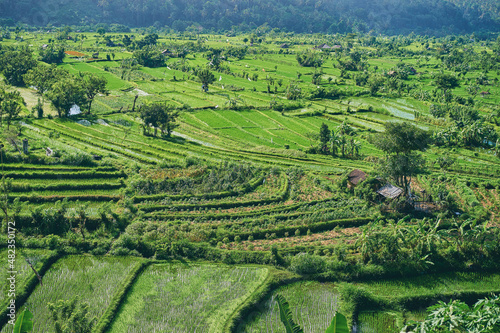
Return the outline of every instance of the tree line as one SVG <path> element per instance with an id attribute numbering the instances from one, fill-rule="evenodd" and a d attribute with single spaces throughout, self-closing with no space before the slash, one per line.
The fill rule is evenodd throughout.
<path id="1" fill-rule="evenodd" d="M 33 52 L 29 47 L 11 48 L 4 47 L 0 52 L 0 73 L 4 76 L 7 83 L 13 86 L 22 87 L 26 86 L 33 87 L 42 99 L 35 108 L 39 117 L 43 116 L 43 103 L 46 97 L 51 101 L 58 113 L 59 117 L 67 116 L 68 112 L 73 105 L 85 106 L 87 113 L 91 112 L 92 103 L 95 97 L 99 94 L 107 94 L 106 79 L 101 76 L 90 73 L 80 73 L 76 75 L 72 75 L 64 69 L 58 67 L 54 64 L 39 63 L 34 56 Z M 7 115 L 18 115 L 20 110 L 20 106 L 23 102 L 19 95 L 14 96 L 15 93 L 2 94 L 4 95 L 0 110 L 4 110 Z M 42 61 L 47 56 L 48 52 L 42 52 L 40 56 Z M 53 48 L 51 54 L 59 54 L 60 52 L 58 48 Z M 17 113 L 12 110 L 19 110 Z"/>
<path id="2" fill-rule="evenodd" d="M 486 5 L 484 1 L 431 0 L 397 1 L 331 0 L 320 2 L 293 2 L 281 1 L 269 2 L 261 0 L 235 2 L 227 0 L 204 1 L 196 0 L 185 1 L 175 0 L 151 0 L 138 4 L 132 0 L 122 0 L 71 2 L 60 5 L 47 0 L 41 1 L 28 0 L 18 1 L 0 0 L 0 14 L 4 24 L 26 23 L 38 26 L 80 24 L 89 25 L 98 23 L 119 24 L 135 27 L 154 25 L 158 27 L 166 26 L 176 31 L 190 30 L 227 31 L 235 29 L 247 31 L 267 23 L 271 27 L 297 32 L 315 32 L 346 33 L 356 31 L 368 32 L 372 30 L 378 33 L 394 34 L 414 32 L 424 34 L 436 34 L 465 33 L 480 30 L 497 31 L 500 25 L 499 12 L 491 0 Z"/>

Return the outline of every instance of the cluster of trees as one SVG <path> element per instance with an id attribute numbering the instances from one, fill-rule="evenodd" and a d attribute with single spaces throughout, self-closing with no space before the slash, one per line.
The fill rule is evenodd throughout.
<path id="1" fill-rule="evenodd" d="M 346 0 L 328 1 L 319 3 L 305 2 L 291 4 L 280 1 L 271 3 L 260 0 L 234 3 L 226 0 L 202 1 L 150 0 L 143 6 L 138 6 L 133 0 L 112 0 L 98 3 L 93 1 L 79 2 L 53 6 L 48 0 L 42 1 L 29 0 L 18 2 L 4 0 L 0 2 L 0 15 L 11 23 L 15 21 L 43 26 L 48 24 L 61 25 L 79 22 L 90 25 L 96 22 L 125 24 L 132 26 L 149 26 L 153 24 L 157 27 L 165 25 L 177 31 L 229 30 L 234 29 L 248 30 L 267 23 L 272 27 L 298 32 L 313 32 L 346 33 L 356 31 L 371 31 L 393 34 L 416 32 L 421 34 L 460 33 L 481 29 L 498 31 L 500 13 L 494 3 L 486 6 L 484 1 L 475 0 L 466 2 L 455 0 L 444 1 L 440 0 L 396 1 L 388 3 L 382 0 L 368 2 L 359 0 L 355 1 Z M 112 27 L 102 28 L 110 31 Z"/>
<path id="2" fill-rule="evenodd" d="M 296 58 L 300 66 L 307 67 L 321 67 L 324 61 L 320 53 L 314 53 L 310 51 L 306 52 L 305 52 L 297 54 Z"/>
<path id="3" fill-rule="evenodd" d="M 310 153 L 318 153 L 328 155 L 345 157 L 358 158 L 360 154 L 361 145 L 359 141 L 355 140 L 355 130 L 344 121 L 342 124 L 338 126 L 336 130 L 330 130 L 328 126 L 324 123 L 322 124 L 318 135 L 310 134 L 309 136 L 320 141 L 318 146 L 313 146 L 307 151 Z"/>
<path id="4" fill-rule="evenodd" d="M 179 110 L 165 103 L 156 102 L 149 104 L 144 104 L 140 107 L 139 114 L 143 122 L 142 126 L 144 135 L 150 135 L 150 130 L 153 129 L 155 137 L 157 134 L 157 130 L 160 129 L 161 135 L 165 134 L 166 136 L 170 138 L 172 131 L 179 125 L 175 123 L 177 118 L 179 115 Z"/>
<path id="5" fill-rule="evenodd" d="M 433 104 L 430 109 L 431 114 L 436 118 L 446 118 L 451 121 L 451 125 L 444 129 L 434 133 L 434 142 L 439 145 L 475 147 L 489 147 L 493 146 L 498 138 L 498 134 L 492 125 L 485 123 L 485 119 L 479 114 L 478 110 L 472 107 L 452 104 L 443 104 L 445 105 Z"/>
<path id="6" fill-rule="evenodd" d="M 40 63 L 35 59 L 32 51 L 27 47 L 22 47 L 18 49 L 8 49 L 0 51 L 0 71 L 4 76 L 10 85 L 21 87 L 26 86 L 34 87 L 42 99 L 42 105 L 46 96 L 51 101 L 60 116 L 66 116 L 70 108 L 75 104 L 81 106 L 86 105 L 88 114 L 90 113 L 93 101 L 97 94 L 107 94 L 106 84 L 107 82 L 105 78 L 91 73 L 83 73 L 73 76 L 63 69 L 59 68 L 55 65 L 48 65 L 44 63 Z M 39 116 L 43 114 L 43 111 L 38 113 Z"/>

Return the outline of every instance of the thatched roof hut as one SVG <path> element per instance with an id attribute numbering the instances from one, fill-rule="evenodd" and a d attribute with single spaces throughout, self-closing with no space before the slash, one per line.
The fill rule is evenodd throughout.
<path id="1" fill-rule="evenodd" d="M 357 185 L 361 182 L 365 180 L 367 178 L 367 174 L 364 172 L 358 169 L 354 169 L 347 177 L 348 177 L 348 185 L 349 187 L 353 187 Z"/>

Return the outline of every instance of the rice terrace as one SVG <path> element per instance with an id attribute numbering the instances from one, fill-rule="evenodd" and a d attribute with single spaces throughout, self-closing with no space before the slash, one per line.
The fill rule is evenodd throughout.
<path id="1" fill-rule="evenodd" d="M 500 332 L 500 9 L 495 1 L 422 0 L 405 2 L 376 0 L 371 4 L 334 0 L 324 2 L 200 1 L 151 0 L 140 9 L 133 0 L 121 0 L 56 3 L 28 1 L 13 4 L 0 0 L 0 210 L 1 214 L 0 331 L 4 333 L 261 332 Z"/>

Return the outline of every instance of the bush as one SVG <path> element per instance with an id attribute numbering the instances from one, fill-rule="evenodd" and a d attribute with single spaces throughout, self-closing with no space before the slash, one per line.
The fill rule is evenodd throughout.
<path id="1" fill-rule="evenodd" d="M 291 263 L 289 269 L 294 272 L 300 274 L 315 274 L 323 272 L 325 270 L 326 264 L 323 258 L 319 256 L 315 255 L 311 255 L 307 253 L 301 253 L 291 258 Z"/>

